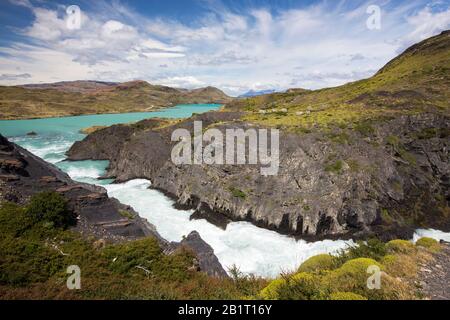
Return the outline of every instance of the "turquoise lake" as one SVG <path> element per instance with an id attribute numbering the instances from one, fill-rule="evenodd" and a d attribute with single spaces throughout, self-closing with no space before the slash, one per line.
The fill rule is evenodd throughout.
<path id="1" fill-rule="evenodd" d="M 179 105 L 153 112 L 110 114 L 86 115 L 78 116 L 23 120 L 0 120 L 0 133 L 12 141 L 20 145 L 26 149 L 47 161 L 56 165 L 76 180 L 84 182 L 106 184 L 111 182 L 107 180 L 93 180 L 94 172 L 101 172 L 107 167 L 107 162 L 103 161 L 85 161 L 76 163 L 70 162 L 62 162 L 66 158 L 65 153 L 75 141 L 81 140 L 87 135 L 80 133 L 80 130 L 86 128 L 93 126 L 107 126 L 122 123 L 130 123 L 149 118 L 159 117 L 162 118 L 185 118 L 190 116 L 195 113 L 201 113 L 212 110 L 217 110 L 222 105 L 214 104 L 198 104 L 194 105 Z M 36 132 L 36 136 L 26 135 L 30 132 Z"/>

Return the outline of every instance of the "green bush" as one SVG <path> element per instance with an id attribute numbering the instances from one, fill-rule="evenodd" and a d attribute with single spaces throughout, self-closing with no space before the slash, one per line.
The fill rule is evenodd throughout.
<path id="1" fill-rule="evenodd" d="M 105 248 L 102 255 L 109 261 L 108 268 L 115 273 L 126 275 L 138 273 L 150 276 L 156 276 L 160 278 L 174 280 L 181 280 L 188 277 L 187 270 L 193 263 L 194 256 L 190 251 L 184 250 L 180 250 L 170 255 L 164 255 L 156 239 L 151 237 L 134 241 L 129 243 L 119 244 Z"/>
<path id="2" fill-rule="evenodd" d="M 345 300 L 349 301 L 350 300 L 367 300 L 367 298 L 358 294 L 357 294 L 350 292 L 335 292 L 330 295 L 330 300 Z"/>
<path id="3" fill-rule="evenodd" d="M 27 215 L 24 209 L 17 205 L 12 203 L 4 203 L 0 208 L 0 224 L 3 235 L 7 234 L 15 237 L 19 236 L 33 225 L 33 221 L 29 215 Z"/>
<path id="4" fill-rule="evenodd" d="M 202 272 L 197 272 L 194 263 L 194 254 L 189 250 L 181 248 L 168 255 L 163 253 L 156 239 L 149 238 L 117 244 L 112 244 L 103 249 L 94 248 L 94 239 L 87 240 L 77 233 L 55 227 L 54 222 L 44 221 L 34 222 L 33 215 L 29 215 L 25 207 L 4 203 L 0 207 L 0 295 L 5 299 L 219 299 L 232 300 L 255 297 L 267 284 L 266 280 L 250 276 L 238 276 L 232 279 L 211 277 Z M 68 291 L 65 284 L 67 278 L 66 269 L 70 265 L 78 265 L 82 271 L 82 290 Z"/>
<path id="5" fill-rule="evenodd" d="M 367 280 L 370 275 L 367 271 L 370 266 L 376 266 L 382 269 L 382 265 L 373 259 L 367 258 L 358 258 L 347 261 L 339 268 L 326 275 L 324 279 L 329 287 L 331 292 L 352 292 L 364 296 L 369 297 L 373 292 L 367 288 Z"/>
<path id="6" fill-rule="evenodd" d="M 301 265 L 298 270 L 298 272 L 314 272 L 324 270 L 331 270 L 335 268 L 336 264 L 336 258 L 328 254 L 320 254 L 322 255 L 317 255 L 312 257 L 308 259 L 304 262 Z"/>
<path id="7" fill-rule="evenodd" d="M 417 239 L 416 246 L 418 246 L 423 247 L 431 250 L 432 251 L 437 251 L 440 249 L 440 245 L 439 242 L 434 239 L 427 237 L 423 237 L 418 240 Z"/>
<path id="8" fill-rule="evenodd" d="M 417 239 L 416 245 L 428 248 L 436 245 L 439 244 L 437 240 L 427 237 L 423 237 L 418 240 Z"/>
<path id="9" fill-rule="evenodd" d="M 374 238 L 375 239 L 370 239 L 366 241 L 358 241 L 356 246 L 350 246 L 347 250 L 343 251 L 338 255 L 337 259 L 343 263 L 349 260 L 364 257 L 373 259 L 379 261 L 383 256 L 387 254 L 387 249 L 386 244 L 379 240 Z"/>
<path id="10" fill-rule="evenodd" d="M 326 288 L 323 288 L 321 284 L 321 280 L 320 276 L 305 272 L 300 272 L 290 277 L 286 277 L 285 282 L 280 285 L 278 289 L 278 299 L 283 300 L 323 300 L 326 296 Z"/>
<path id="11" fill-rule="evenodd" d="M 35 223 L 40 222 L 50 222 L 57 228 L 66 228 L 76 223 L 76 218 L 73 212 L 69 209 L 67 200 L 61 195 L 55 192 L 43 192 L 33 196 L 26 208 L 26 212 Z"/>
<path id="12" fill-rule="evenodd" d="M 275 300 L 279 299 L 279 290 L 285 286 L 286 282 L 286 280 L 282 278 L 278 279 L 276 279 L 270 282 L 260 293 L 261 298 L 265 300 Z"/>
<path id="13" fill-rule="evenodd" d="M 0 243 L 0 249 L 1 253 L 0 262 L 0 283 L 17 286 L 26 285 L 26 284 L 46 281 L 50 277 L 62 269 L 63 263 L 63 258 L 61 254 L 40 241 L 30 239 L 16 238 L 9 235 L 3 237 Z"/>

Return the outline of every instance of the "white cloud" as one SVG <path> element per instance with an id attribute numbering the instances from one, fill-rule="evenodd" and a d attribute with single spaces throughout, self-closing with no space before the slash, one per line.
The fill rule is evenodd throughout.
<path id="1" fill-rule="evenodd" d="M 19 79 L 27 79 L 31 78 L 31 75 L 27 73 L 22 73 L 24 74 L 1 74 L 0 76 L 0 80 L 9 81 L 14 80 L 12 81 Z"/>
<path id="2" fill-rule="evenodd" d="M 445 11 L 433 13 L 430 7 L 426 7 L 415 15 L 411 16 L 407 19 L 408 23 L 415 29 L 407 35 L 402 41 L 402 49 L 439 33 L 442 31 L 450 28 L 450 7 Z"/>
<path id="3" fill-rule="evenodd" d="M 117 81 L 140 79 L 171 86 L 192 88 L 208 85 L 218 86 L 230 94 L 237 95 L 249 90 L 284 89 L 292 86 L 314 88 L 337 85 L 369 76 L 397 54 L 405 46 L 449 28 L 450 8 L 436 10 L 424 5 L 422 0 L 416 0 L 394 5 L 389 1 L 382 2 L 382 31 L 373 31 L 366 29 L 366 8 L 371 2 L 360 2 L 359 6 L 343 1 L 337 3 L 323 2 L 301 9 L 271 11 L 267 8 L 255 8 L 251 10 L 230 12 L 225 6 L 217 5 L 211 8 L 211 14 L 193 18 L 193 23 L 186 25 L 174 20 L 162 18 L 148 18 L 117 1 L 110 2 L 96 1 L 97 10 L 83 13 L 81 30 L 67 30 L 63 7 L 53 10 L 46 8 L 34 7 L 25 0 L 9 0 L 17 4 L 28 6 L 35 16 L 35 21 L 22 32 L 37 43 L 25 45 L 18 43 L 0 49 L 5 55 L 0 56 L 1 73 L 7 75 L 26 73 L 31 75 L 30 79 L 18 78 L 0 79 L 0 83 L 15 83 L 49 81 L 56 78 L 65 80 L 82 79 L 93 79 Z M 23 71 L 18 73 L 16 67 Z"/>
<path id="4" fill-rule="evenodd" d="M 14 5 L 21 6 L 29 8 L 32 8 L 33 7 L 29 0 L 9 0 L 10 3 Z"/>
<path id="5" fill-rule="evenodd" d="M 205 86 L 206 84 L 200 80 L 192 76 L 177 76 L 173 77 L 170 77 L 162 79 L 155 80 L 155 84 L 156 83 L 167 86 L 181 88 L 189 88 L 187 89 L 202 87 L 200 86 Z"/>

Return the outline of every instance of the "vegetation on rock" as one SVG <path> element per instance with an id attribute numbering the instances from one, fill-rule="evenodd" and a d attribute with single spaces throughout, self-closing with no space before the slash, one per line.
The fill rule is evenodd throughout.
<path id="1" fill-rule="evenodd" d="M 415 246 L 410 241 L 396 240 L 385 243 L 374 239 L 365 242 L 361 242 L 335 256 L 329 255 L 319 255 L 306 260 L 299 268 L 296 273 L 282 275 L 280 278 L 274 280 L 260 292 L 259 297 L 263 299 L 275 300 L 279 299 L 288 300 L 292 299 L 311 300 L 321 299 L 330 300 L 362 300 L 419 299 L 423 297 L 421 292 L 416 286 L 418 274 L 418 265 L 432 260 L 433 250 L 426 248 L 419 243 Z M 380 289 L 369 288 L 367 284 L 369 278 L 373 273 L 370 268 L 378 268 L 381 273 Z M 421 243 L 430 243 L 434 241 L 422 240 Z M 440 246 L 436 241 L 435 245 Z"/>

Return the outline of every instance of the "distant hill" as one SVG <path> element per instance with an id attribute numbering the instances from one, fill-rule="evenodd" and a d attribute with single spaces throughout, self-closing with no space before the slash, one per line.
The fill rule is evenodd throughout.
<path id="1" fill-rule="evenodd" d="M 72 81 L 43 84 L 33 84 L 17 86 L 0 86 L 0 119 L 20 119 L 65 116 L 85 114 L 135 112 L 150 111 L 179 104 L 217 103 L 222 104 L 229 102 L 233 99 L 217 88 L 209 87 L 190 90 L 150 84 L 139 80 L 122 83 L 91 81 Z"/>
<path id="2" fill-rule="evenodd" d="M 107 82 L 83 80 L 77 81 L 66 81 L 53 83 L 33 84 L 20 85 L 19 87 L 30 89 L 53 89 L 61 91 L 69 92 L 73 92 L 84 93 L 92 92 L 107 88 L 116 86 L 121 83 L 115 82 Z"/>
<path id="3" fill-rule="evenodd" d="M 237 97 L 240 98 L 244 98 L 253 97 L 261 95 L 269 94 L 274 93 L 277 91 L 272 89 L 268 89 L 266 90 L 258 90 L 260 91 L 251 90 Z"/>

